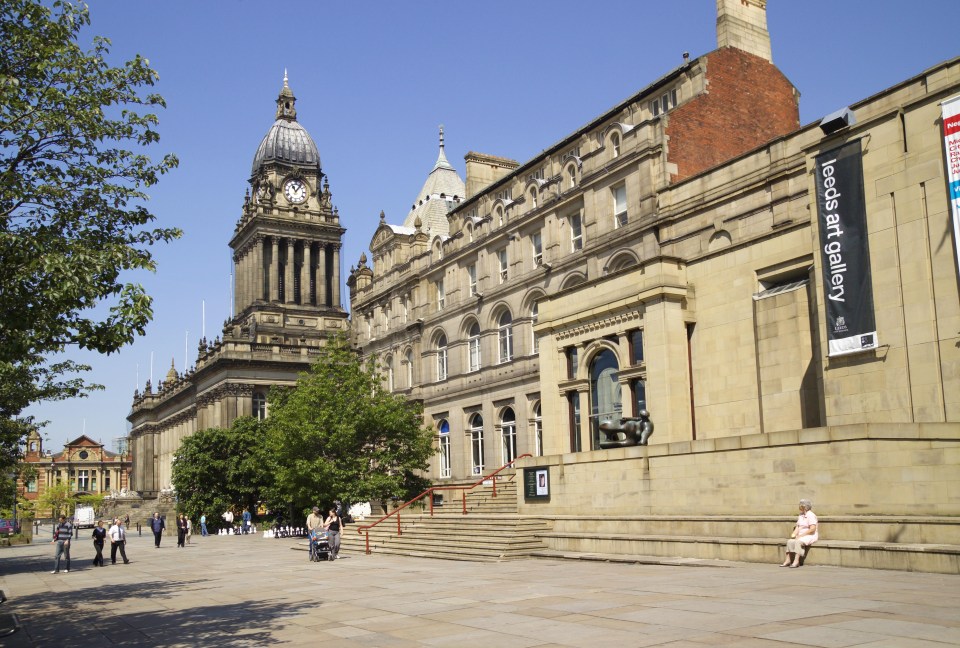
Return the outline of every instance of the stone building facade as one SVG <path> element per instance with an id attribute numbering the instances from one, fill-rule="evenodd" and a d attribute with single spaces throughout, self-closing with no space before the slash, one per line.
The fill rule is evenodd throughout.
<path id="1" fill-rule="evenodd" d="M 132 463 L 128 455 L 107 450 L 103 445 L 84 435 L 65 444 L 62 451 L 55 453 L 44 450 L 42 437 L 35 429 L 28 436 L 24 450 L 23 462 L 36 470 L 36 478 L 17 481 L 18 495 L 35 502 L 48 488 L 61 483 L 67 484 L 71 495 L 115 495 L 128 488 Z"/>
<path id="2" fill-rule="evenodd" d="M 944 494 L 957 485 L 960 447 L 960 301 L 945 177 L 939 103 L 960 92 L 960 60 L 947 61 L 849 108 L 854 118 L 838 126 L 799 125 L 796 90 L 771 61 L 764 1 L 718 0 L 718 49 L 683 64 L 524 164 L 473 152 L 467 156 L 466 196 L 449 205 L 446 233 L 400 230 L 383 222 L 370 243 L 372 269 L 364 256 L 349 278 L 355 345 L 384 359 L 391 388 L 423 402 L 426 419 L 435 426 L 438 452 L 430 477 L 462 481 L 530 452 L 521 464 L 551 467 L 556 495 L 547 503 L 521 503 L 522 512 L 697 513 L 730 510 L 769 512 L 803 494 L 853 513 L 884 511 L 956 515 L 960 506 Z M 817 156 L 860 141 L 868 256 L 877 337 L 858 353 L 829 354 L 817 196 L 815 182 Z M 649 447 L 600 450 L 600 421 L 637 415 L 648 409 L 656 428 Z"/>
<path id="3" fill-rule="evenodd" d="M 328 336 L 347 331 L 347 314 L 341 306 L 340 251 L 344 232 L 317 149 L 310 135 L 297 120 L 296 100 L 286 78 L 277 100 L 276 119 L 256 150 L 242 211 L 230 242 L 234 263 L 234 314 L 214 341 L 201 340 L 195 367 L 182 375 L 172 365 L 164 381 L 135 394 L 132 411 L 128 418 L 132 425 L 130 443 L 134 464 L 133 488 L 150 498 L 171 484 L 172 459 L 183 438 L 200 429 L 229 426 L 238 416 L 267 416 L 267 394 L 272 386 L 294 384 L 298 373 L 305 370 Z"/>

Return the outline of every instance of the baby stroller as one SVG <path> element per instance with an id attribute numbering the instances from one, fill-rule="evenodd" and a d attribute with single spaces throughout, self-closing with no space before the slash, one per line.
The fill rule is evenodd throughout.
<path id="1" fill-rule="evenodd" d="M 315 530 L 310 532 L 309 536 L 310 542 L 310 561 L 318 561 L 331 559 L 330 545 L 329 545 L 327 533 L 322 530 Z"/>

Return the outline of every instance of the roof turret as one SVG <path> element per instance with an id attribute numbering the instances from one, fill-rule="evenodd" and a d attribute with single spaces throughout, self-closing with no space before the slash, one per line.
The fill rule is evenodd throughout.
<path id="1" fill-rule="evenodd" d="M 285 70 L 283 84 L 277 99 L 276 120 L 258 147 L 252 165 L 252 174 L 256 175 L 265 163 L 274 162 L 321 169 L 321 162 L 317 146 L 305 128 L 298 123 L 296 117 L 295 96 L 289 86 L 287 74 Z"/>

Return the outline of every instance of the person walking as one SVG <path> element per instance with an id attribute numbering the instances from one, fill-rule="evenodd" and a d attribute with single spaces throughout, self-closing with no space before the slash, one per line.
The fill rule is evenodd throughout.
<path id="1" fill-rule="evenodd" d="M 252 517 L 249 508 L 245 508 L 242 514 L 242 534 L 248 534 L 250 531 Z"/>
<path id="2" fill-rule="evenodd" d="M 64 572 L 69 574 L 70 562 L 70 543 L 73 532 L 73 523 L 67 520 L 65 515 L 59 515 L 59 524 L 55 527 L 52 544 L 56 544 L 55 562 L 53 574 L 59 573 L 60 567 L 61 556 L 65 556 L 65 567 Z"/>
<path id="3" fill-rule="evenodd" d="M 203 538 L 209 535 L 207 530 L 206 519 L 205 513 L 202 514 L 200 519 L 201 529 L 201 534 Z"/>
<path id="4" fill-rule="evenodd" d="M 155 512 L 154 517 L 151 519 L 150 524 L 155 537 L 155 547 L 159 550 L 163 531 L 165 528 L 165 523 L 159 512 Z"/>
<path id="5" fill-rule="evenodd" d="M 185 539 L 187 531 L 186 517 L 182 512 L 176 519 L 177 532 L 178 534 L 177 547 L 181 548 L 185 547 Z"/>
<path id="6" fill-rule="evenodd" d="M 98 520 L 97 524 L 92 533 L 94 547 L 96 551 L 96 555 L 93 561 L 93 566 L 104 566 L 103 551 L 107 531 L 103 526 L 103 520 Z"/>
<path id="7" fill-rule="evenodd" d="M 116 564 L 116 556 L 118 549 L 125 565 L 130 562 L 125 553 L 125 545 L 126 539 L 124 526 L 120 518 L 115 518 L 114 522 L 109 531 L 111 542 L 111 560 L 112 564 Z"/>
<path id="8" fill-rule="evenodd" d="M 329 515 L 324 523 L 324 527 L 328 535 L 328 540 L 330 547 L 330 560 L 334 560 L 338 558 L 338 554 L 340 546 L 341 525 L 341 521 L 338 515 L 335 506 L 329 510 Z"/>

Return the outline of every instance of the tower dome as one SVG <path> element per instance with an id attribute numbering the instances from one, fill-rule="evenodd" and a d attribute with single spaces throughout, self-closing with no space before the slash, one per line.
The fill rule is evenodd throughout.
<path id="1" fill-rule="evenodd" d="M 276 120 L 259 145 L 252 164 L 252 174 L 256 175 L 263 165 L 272 162 L 278 162 L 300 166 L 321 168 L 319 152 L 315 143 L 307 131 L 296 120 L 295 97 L 289 87 L 287 75 L 285 71 L 283 85 L 277 100 Z"/>

